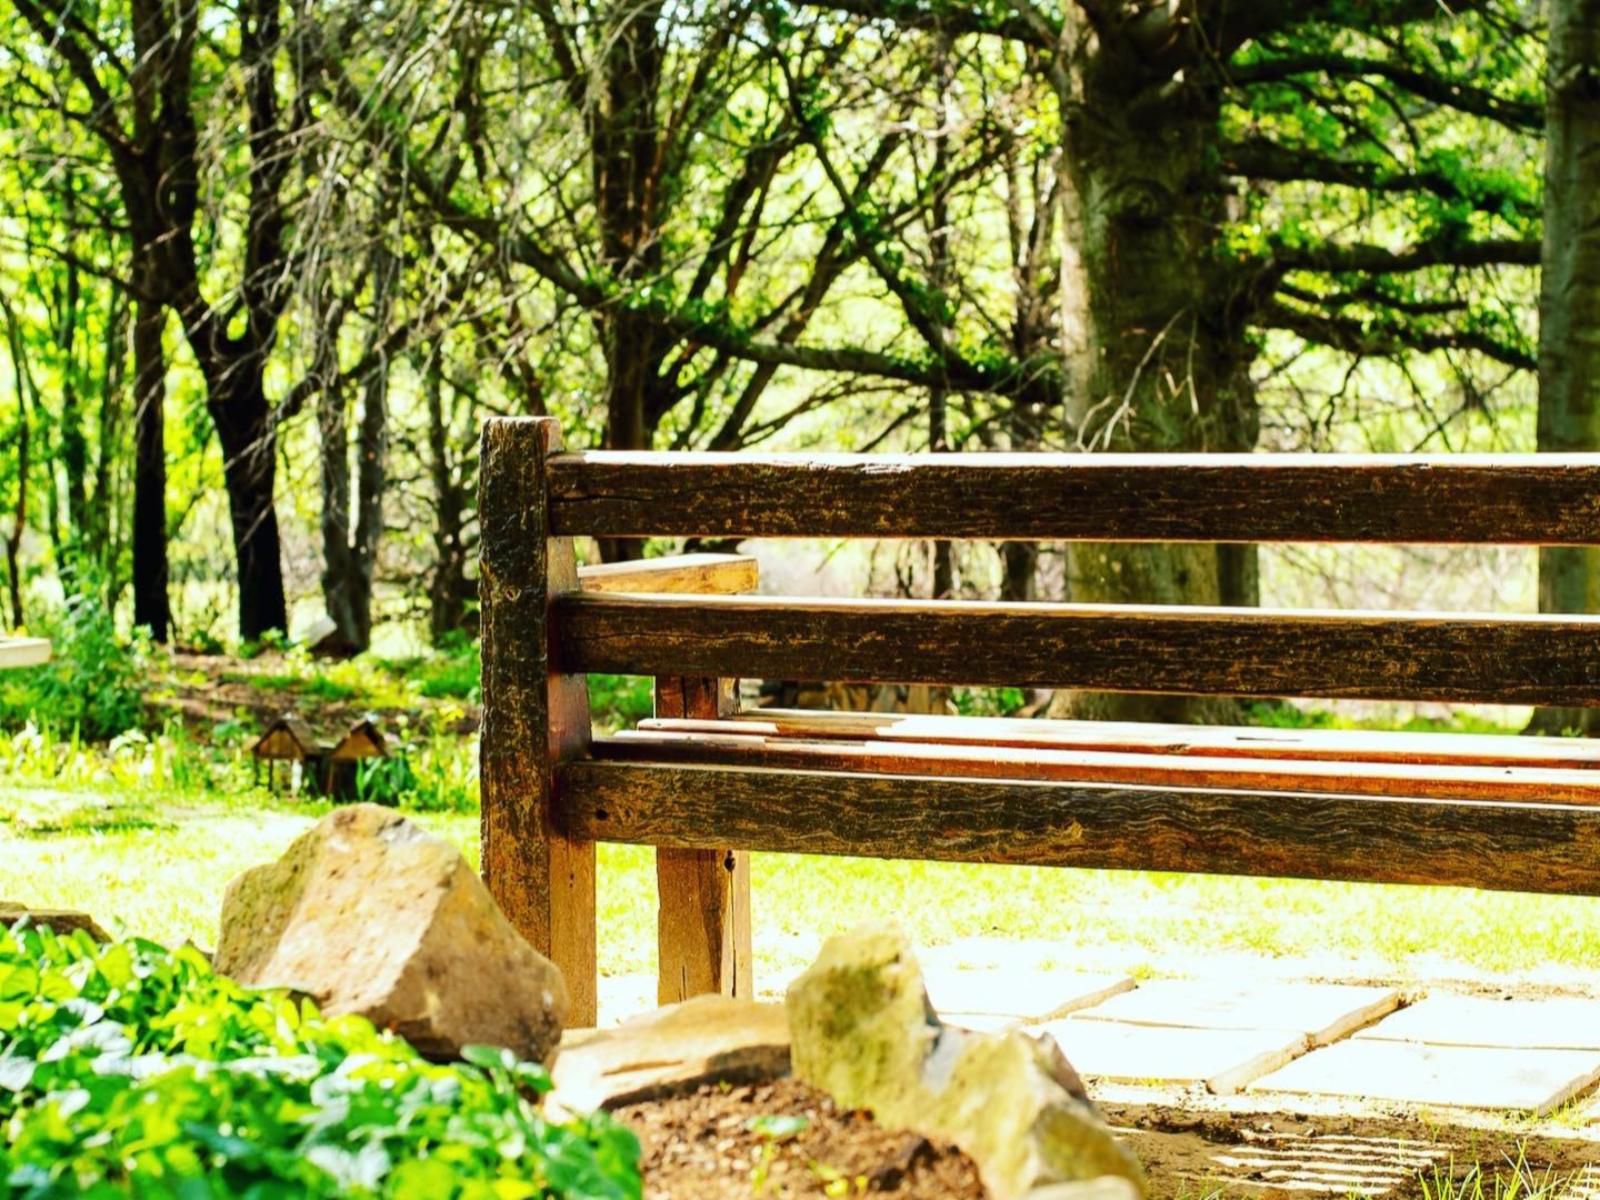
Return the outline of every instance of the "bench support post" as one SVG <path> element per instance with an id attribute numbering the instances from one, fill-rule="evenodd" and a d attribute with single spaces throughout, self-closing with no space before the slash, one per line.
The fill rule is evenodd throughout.
<path id="1" fill-rule="evenodd" d="M 515 927 L 562 971 L 569 993 L 568 1027 L 593 1026 L 597 1020 L 595 844 L 567 837 L 554 819 L 553 791 L 558 763 L 584 754 L 591 735 L 585 678 L 559 673 L 551 661 L 550 612 L 554 597 L 579 588 L 571 540 L 551 536 L 546 468 L 548 456 L 562 448 L 558 422 L 547 418 L 504 418 L 488 420 L 483 431 L 480 470 L 481 572 L 480 581 L 484 710 L 480 757 L 483 874 L 493 896 Z"/>
<path id="2" fill-rule="evenodd" d="M 658 848 L 656 854 L 658 890 L 658 1003 L 667 1005 L 708 993 L 752 999 L 752 945 L 749 853 L 728 848 L 693 850 Z M 732 679 L 659 677 L 655 684 L 656 717 L 715 718 L 729 714 L 735 709 Z"/>

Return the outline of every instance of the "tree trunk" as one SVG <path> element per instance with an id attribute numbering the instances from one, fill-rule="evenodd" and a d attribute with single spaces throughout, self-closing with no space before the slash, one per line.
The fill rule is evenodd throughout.
<path id="1" fill-rule="evenodd" d="M 1542 452 L 1600 451 L 1600 0 L 1554 0 L 1550 10 L 1550 38 L 1547 70 L 1545 196 L 1540 309 L 1539 385 L 1537 447 Z M 1539 608 L 1544 613 L 1594 612 L 1600 602 L 1600 557 L 1594 548 L 1543 548 L 1539 555 Z M 1547 709 L 1535 713 L 1529 733 L 1600 732 L 1600 710 Z"/>
<path id="2" fill-rule="evenodd" d="M 468 603 L 476 594 L 475 586 L 466 574 L 468 555 L 465 532 L 471 496 L 459 477 L 450 455 L 450 425 L 444 408 L 443 348 L 436 343 L 427 358 L 424 373 L 424 393 L 428 417 L 428 467 L 433 487 L 435 510 L 435 565 L 429 584 L 429 619 L 432 644 L 440 645 L 448 635 L 473 629 L 468 616 Z"/>
<path id="3" fill-rule="evenodd" d="M 1085 309 L 1085 392 L 1067 399 L 1085 449 L 1124 451 L 1227 451 L 1253 448 L 1256 430 L 1254 398 L 1248 375 L 1250 352 L 1239 313 L 1215 254 L 1217 234 L 1226 218 L 1216 147 L 1219 125 L 1219 96 L 1206 79 L 1203 39 L 1179 32 L 1155 50 L 1132 36 L 1104 36 L 1081 69 L 1082 102 L 1069 127 L 1068 144 Z M 1074 601 L 1209 604 L 1246 602 L 1252 592 L 1250 555 L 1199 545 L 1090 545 L 1072 546 L 1068 561 L 1069 594 Z M 1182 697 L 1080 694 L 1072 701 L 1073 714 L 1108 719 L 1182 721 L 1227 719 L 1233 704 Z"/>
<path id="4" fill-rule="evenodd" d="M 208 405 L 223 450 L 225 486 L 228 496 L 239 591 L 239 637 L 248 641 L 258 640 L 270 632 L 287 630 L 287 611 L 281 564 L 281 542 L 274 504 L 276 438 L 271 411 L 264 392 L 263 359 L 253 354 L 228 359 L 207 371 Z"/>
<path id="5" fill-rule="evenodd" d="M 637 281 L 652 279 L 662 268 L 662 245 L 657 221 L 660 141 L 657 113 L 663 58 L 659 27 L 662 16 L 662 0 L 619 0 L 608 11 L 603 65 L 590 125 L 592 166 L 604 264 L 625 289 Z M 665 350 L 655 320 L 619 301 L 602 317 L 608 374 L 605 446 L 616 449 L 649 449 L 659 406 L 654 401 Z M 600 550 L 606 562 L 642 557 L 643 544 L 636 539 L 600 539 Z"/>
<path id="6" fill-rule="evenodd" d="M 342 648 L 351 653 L 367 649 L 371 644 L 373 579 L 383 522 L 383 490 L 386 480 L 389 364 L 382 354 L 363 380 L 361 417 L 355 446 L 357 466 L 354 492 L 350 481 L 347 401 L 336 375 L 336 332 L 327 345 L 329 365 L 319 397 L 322 477 L 322 533 L 324 548 L 323 590 L 329 616 L 336 624 Z M 370 272 L 373 296 L 363 357 L 372 356 L 388 333 L 399 260 L 381 243 L 373 249 Z"/>
<path id="7" fill-rule="evenodd" d="M 163 335 L 166 312 L 159 303 L 139 302 L 133 329 L 135 432 L 132 565 L 135 626 L 147 626 L 155 643 L 165 644 L 171 636 L 171 615 L 168 591 L 169 575 L 166 519 L 164 429 L 165 370 Z"/>
<path id="8" fill-rule="evenodd" d="M 22 598 L 20 554 L 22 540 L 27 526 L 29 473 L 30 469 L 30 418 L 28 398 L 29 381 L 24 363 L 24 346 L 14 313 L 7 307 L 5 311 L 18 405 L 18 422 L 16 462 L 17 478 L 16 496 L 12 524 L 5 541 L 5 549 L 12 628 L 25 626 L 25 615 Z"/>
<path id="9" fill-rule="evenodd" d="M 55 331 L 60 373 L 60 437 L 59 454 L 64 474 L 68 516 L 72 529 L 71 537 L 79 560 L 94 553 L 87 517 L 88 447 L 81 404 L 77 355 L 78 326 L 82 303 L 82 285 L 76 265 L 69 261 L 65 266 L 58 325 Z M 77 575 L 81 562 L 64 565 L 65 573 Z M 69 219 L 74 209 L 69 185 L 67 209 Z"/>

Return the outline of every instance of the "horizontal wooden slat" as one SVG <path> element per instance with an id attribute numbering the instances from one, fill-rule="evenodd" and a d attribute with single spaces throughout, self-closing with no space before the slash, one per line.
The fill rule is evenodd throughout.
<path id="1" fill-rule="evenodd" d="M 595 757 L 621 761 L 663 762 L 882 774 L 913 774 L 983 778 L 1036 779 L 1070 782 L 1310 793 L 1339 793 L 1473 801 L 1600 805 L 1600 772 L 1526 767 L 1283 760 L 880 741 L 804 740 L 722 732 L 696 732 L 655 729 L 627 732 L 594 744 Z"/>
<path id="2" fill-rule="evenodd" d="M 702 553 L 680 555 L 646 560 L 584 566 L 578 569 L 579 585 L 585 591 L 611 593 L 663 593 L 736 594 L 754 591 L 759 584 L 759 566 L 756 559 L 747 555 Z"/>
<path id="3" fill-rule="evenodd" d="M 839 537 L 1055 540 L 1600 544 L 1600 455 L 1411 456 L 1034 454 L 1030 455 L 811 456 L 599 451 L 558 456 L 550 464 L 551 519 L 562 535 Z"/>
<path id="4" fill-rule="evenodd" d="M 555 634 L 562 671 L 1069 688 L 1141 693 L 1209 694 L 1248 697 L 1296 696 L 1505 704 L 1600 705 L 1600 616 L 1337 613 L 1317 611 L 863 600 L 573 595 L 558 599 Z"/>
<path id="5" fill-rule="evenodd" d="M 1330 879 L 1458 886 L 1600 896 L 1600 810 L 1578 807 L 1135 787 L 1032 781 L 864 775 L 579 760 L 560 766 L 556 817 L 573 837 L 691 849 L 727 845 L 761 851 Z"/>
<path id="6" fill-rule="evenodd" d="M 1000 746 L 1169 755 L 1414 764 L 1443 764 L 1584 769 L 1600 769 L 1600 741 L 1580 738 L 1339 729 L 1300 729 L 1253 726 L 1207 726 L 1125 722 L 977 717 L 817 710 L 756 709 L 715 720 L 642 720 L 640 729 L 745 734 L 798 739 L 875 740 L 943 745 Z"/>
<path id="7" fill-rule="evenodd" d="M 51 655 L 51 645 L 48 640 L 40 639 L 14 638 L 16 639 L 0 639 L 0 669 L 21 668 L 39 665 L 49 662 Z"/>

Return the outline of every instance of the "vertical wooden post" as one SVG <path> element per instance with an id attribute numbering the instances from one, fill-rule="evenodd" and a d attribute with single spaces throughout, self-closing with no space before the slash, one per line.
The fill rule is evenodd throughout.
<path id="1" fill-rule="evenodd" d="M 593 843 L 569 840 L 554 820 L 552 798 L 556 763 L 583 753 L 591 736 L 585 679 L 558 673 L 550 657 L 549 611 L 553 597 L 579 587 L 571 541 L 550 536 L 545 460 L 562 446 L 558 422 L 547 418 L 495 418 L 484 425 L 480 462 L 481 600 L 483 720 L 480 759 L 483 874 L 493 895 L 515 927 L 562 970 L 569 992 L 568 1027 L 593 1026 L 597 1019 L 595 851 Z"/>
<path id="2" fill-rule="evenodd" d="M 658 906 L 658 1002 L 665 1005 L 707 993 L 752 998 L 752 946 L 749 853 L 731 850 L 678 850 L 657 848 Z M 657 717 L 716 718 L 734 710 L 733 681 L 702 678 L 657 678 L 654 704 Z"/>

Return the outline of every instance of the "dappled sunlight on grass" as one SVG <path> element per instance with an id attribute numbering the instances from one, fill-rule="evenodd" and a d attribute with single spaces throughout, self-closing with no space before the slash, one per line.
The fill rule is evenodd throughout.
<path id="1" fill-rule="evenodd" d="M 1180 973 L 1202 968 L 1206 957 L 1235 954 L 1316 959 L 1317 968 L 1394 973 L 1523 973 L 1550 967 L 1578 970 L 1600 961 L 1600 900 L 1444 889 L 1179 875 L 756 855 L 753 885 L 758 981 L 772 985 L 804 965 L 821 938 L 872 917 L 902 920 L 922 946 L 984 936 L 1051 941 L 1059 964 Z M 0 789 L 0 898 L 90 909 L 114 931 L 212 945 L 222 890 L 233 874 L 277 855 L 328 807 L 281 798 L 154 806 L 150 798 L 94 790 Z M 655 919 L 654 852 L 639 847 L 600 847 L 601 969 L 609 975 L 653 970 Z M 413 819 L 457 843 L 476 866 L 479 825 L 474 815 L 413 814 Z"/>

